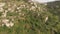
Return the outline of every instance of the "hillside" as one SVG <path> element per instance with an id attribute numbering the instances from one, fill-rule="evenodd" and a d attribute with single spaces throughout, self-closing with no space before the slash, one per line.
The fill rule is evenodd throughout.
<path id="1" fill-rule="evenodd" d="M 57 2 L 49 3 L 46 5 L 37 3 L 29 2 L 26 0 L 0 0 L 0 34 L 60 34 L 60 5 L 59 4 L 60 2 Z"/>

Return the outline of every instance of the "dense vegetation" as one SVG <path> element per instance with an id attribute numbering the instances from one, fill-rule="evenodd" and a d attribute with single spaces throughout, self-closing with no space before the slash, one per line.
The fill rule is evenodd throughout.
<path id="1" fill-rule="evenodd" d="M 6 4 L 3 8 L 4 9 L 4 11 L 0 12 L 0 20 L 5 18 L 5 19 L 9 19 L 11 22 L 13 18 L 13 23 L 14 23 L 14 26 L 10 28 L 7 27 L 5 25 L 2 27 L 2 26 L 0 26 L 0 34 L 60 34 L 60 5 L 59 5 L 59 2 L 56 3 L 55 1 L 54 3 L 50 3 L 48 5 L 43 5 L 38 3 L 38 4 L 35 4 L 35 3 L 29 3 L 29 2 L 27 2 L 27 0 L 25 1 L 25 0 L 2 0 L 1 2 L 5 2 Z M 7 17 L 1 17 L 2 13 L 6 10 L 7 10 L 8 12 L 7 12 Z M 46 17 L 48 17 L 48 19 L 46 20 Z M 53 4 L 55 5 L 53 6 Z M 10 7 L 11 9 L 9 9 Z M 10 3 L 10 6 L 9 6 Z M 55 3 L 55 4 L 54 3 Z M 8 9 L 9 9 L 9 10 Z M 1 23 L 1 22 L 0 22 Z"/>

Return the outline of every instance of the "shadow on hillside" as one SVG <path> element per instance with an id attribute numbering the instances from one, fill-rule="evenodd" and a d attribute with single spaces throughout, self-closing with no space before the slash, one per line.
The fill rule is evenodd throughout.
<path id="1" fill-rule="evenodd" d="M 56 15 L 60 17 L 60 6 L 60 1 L 55 1 L 57 2 L 47 3 L 47 7 L 46 5 L 47 9 L 47 11 L 48 11 L 54 15 Z M 59 34 L 60 32 L 55 32 L 57 31 L 51 30 L 55 33 L 53 34 Z M 59 17 L 59 22 L 60 20 L 60 19 Z"/>
<path id="2" fill-rule="evenodd" d="M 56 15 L 59 15 L 60 11 L 60 1 L 55 1 L 57 2 L 48 3 L 47 6 L 48 9 L 47 10 Z"/>

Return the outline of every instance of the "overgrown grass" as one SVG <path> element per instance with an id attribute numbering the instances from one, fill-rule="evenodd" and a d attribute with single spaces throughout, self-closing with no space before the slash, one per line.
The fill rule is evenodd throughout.
<path id="1" fill-rule="evenodd" d="M 10 8 L 14 7 L 13 6 L 12 3 L 17 5 L 17 7 L 21 6 L 22 5 L 26 5 L 26 6 L 22 8 L 22 7 L 18 10 L 14 8 L 13 9 L 15 10 L 13 12 L 9 11 L 7 13 L 7 17 L 6 18 L 10 19 L 14 19 L 13 24 L 14 22 L 14 26 L 10 28 L 6 27 L 7 26 L 0 27 L 0 34 L 57 34 L 55 33 L 59 34 L 60 33 L 59 29 L 60 31 L 60 25 L 59 16 L 58 15 L 54 15 L 54 13 L 51 13 L 49 9 L 48 11 L 46 7 L 46 6 L 38 4 L 36 4 L 38 7 L 34 8 L 37 10 L 30 10 L 30 9 L 33 5 L 34 7 L 36 6 L 33 4 L 31 4 L 25 1 L 21 1 L 20 3 L 20 0 L 15 0 L 14 3 L 12 2 L 14 0 L 10 0 L 12 1 L 9 1 L 10 2 L 12 7 Z M 45 22 L 46 15 L 47 17 L 48 15 L 48 20 Z M 9 8 L 8 5 L 5 7 L 3 8 Z M 54 11 L 52 10 L 51 10 L 52 12 Z M 8 9 L 3 9 L 6 10 Z M 40 10 L 39 8 L 40 6 Z M 46 9 L 44 9 L 45 7 Z M 9 3 L 8 2 L 8 4 L 9 4 Z M 28 7 L 27 8 L 27 6 L 28 6 Z M 20 10 L 22 11 L 19 11 Z M 16 11 L 17 11 L 17 12 L 16 13 Z M 19 14 L 20 13 L 22 14 Z M 1 17 L 1 19 L 2 19 L 2 18 Z"/>

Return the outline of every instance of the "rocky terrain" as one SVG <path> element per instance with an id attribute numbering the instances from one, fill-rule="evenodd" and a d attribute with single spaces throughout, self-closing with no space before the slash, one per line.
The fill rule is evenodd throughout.
<path id="1" fill-rule="evenodd" d="M 47 5 L 43 4 L 36 3 L 30 2 L 29 2 L 26 0 L 0 0 L 0 34 L 60 34 L 60 5 L 59 4 L 60 2 L 58 2 L 48 3 Z"/>

